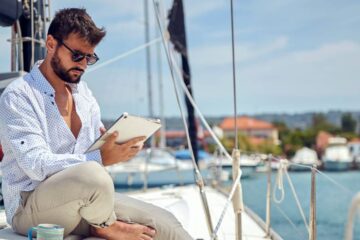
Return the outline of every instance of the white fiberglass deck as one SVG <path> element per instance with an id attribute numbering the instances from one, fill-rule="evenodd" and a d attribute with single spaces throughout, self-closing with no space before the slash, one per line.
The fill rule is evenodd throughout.
<path id="1" fill-rule="evenodd" d="M 173 213 L 179 220 L 194 239 L 210 239 L 210 238 L 207 228 L 206 221 L 201 201 L 199 191 L 197 186 L 192 185 L 190 186 L 180 187 L 165 189 L 151 189 L 146 192 L 127 193 L 136 198 L 153 204 L 158 206 L 163 207 Z M 243 226 L 242 224 L 243 234 L 243 240 L 251 240 L 266 239 L 264 231 L 257 222 L 246 213 L 244 212 L 242 215 Z M 222 210 L 225 204 L 226 200 L 224 195 L 212 188 L 206 188 L 207 197 L 211 213 L 213 224 L 216 225 Z M 231 203 L 230 205 L 218 233 L 218 240 L 231 240 L 236 239 L 235 234 L 235 222 L 234 215 Z M 28 238 L 14 234 L 10 228 L 6 228 L 0 231 L 0 240 L 4 239 L 9 240 L 25 240 Z M 3 210 L 0 215 L 0 226 L 2 222 L 5 225 L 5 214 Z M 75 236 L 70 236 L 64 239 L 67 240 L 77 240 L 82 238 Z M 98 238 L 85 238 L 89 240 Z"/>
<path id="2" fill-rule="evenodd" d="M 191 185 L 193 186 L 179 187 L 170 189 L 156 190 L 150 190 L 145 193 L 140 192 L 131 195 L 134 197 L 149 202 L 167 209 L 175 215 L 194 239 L 210 239 L 210 238 L 207 228 L 206 221 L 200 197 L 199 191 L 197 186 Z M 210 188 L 206 188 L 206 192 L 210 210 L 214 226 L 216 225 L 226 201 L 226 197 L 214 189 Z M 265 239 L 264 236 L 266 235 L 264 231 L 249 215 L 244 212 L 242 215 L 243 240 L 248 240 Z M 230 205 L 218 233 L 218 240 L 225 240 L 236 239 L 235 234 L 235 220 L 231 203 Z"/>

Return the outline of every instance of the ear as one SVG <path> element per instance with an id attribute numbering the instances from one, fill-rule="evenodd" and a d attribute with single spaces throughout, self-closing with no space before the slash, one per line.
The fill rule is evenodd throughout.
<path id="1" fill-rule="evenodd" d="M 50 54 L 54 53 L 57 47 L 58 41 L 51 35 L 47 35 L 46 43 L 46 47 L 49 54 L 50 52 Z"/>

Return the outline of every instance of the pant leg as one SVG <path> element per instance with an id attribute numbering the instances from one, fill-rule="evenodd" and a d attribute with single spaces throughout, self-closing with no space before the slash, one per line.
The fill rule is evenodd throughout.
<path id="1" fill-rule="evenodd" d="M 64 235 L 68 235 L 78 226 L 82 219 L 94 226 L 104 227 L 112 224 L 116 219 L 114 211 L 114 186 L 111 178 L 104 168 L 99 164 L 95 162 L 86 162 L 61 171 L 53 175 L 44 181 L 32 192 L 27 194 L 27 197 L 19 208 L 13 219 L 13 227 L 15 231 L 26 236 L 28 229 L 41 223 L 51 223 L 60 225 L 65 228 Z"/>
<path id="2" fill-rule="evenodd" d="M 117 219 L 129 223 L 137 223 L 155 228 L 157 232 L 155 240 L 187 240 L 192 239 L 190 235 L 184 230 L 180 222 L 175 218 L 173 214 L 161 208 L 151 204 L 132 198 L 122 194 L 116 194 L 115 201 L 115 211 Z M 90 236 L 85 233 L 88 233 L 90 225 L 87 224 L 83 219 L 80 223 L 72 233 L 72 234 L 79 235 Z"/>
<path id="3" fill-rule="evenodd" d="M 152 228 L 156 229 L 156 233 L 155 240 L 188 240 L 193 239 L 188 233 L 182 226 L 180 222 L 176 219 L 174 215 L 168 211 L 164 209 L 149 203 L 144 202 L 130 197 L 123 194 L 116 194 L 115 203 L 115 211 L 117 219 L 127 222 L 133 222 L 152 227 Z"/>

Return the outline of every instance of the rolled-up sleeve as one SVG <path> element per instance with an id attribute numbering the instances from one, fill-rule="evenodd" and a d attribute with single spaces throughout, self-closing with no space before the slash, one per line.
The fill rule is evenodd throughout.
<path id="1" fill-rule="evenodd" d="M 29 99 L 22 95 L 12 92 L 8 92 L 0 98 L 0 133 L 1 143 L 5 146 L 7 151 L 11 151 L 19 166 L 26 174 L 30 179 L 40 181 L 44 180 L 49 176 L 66 168 L 86 161 L 92 160 L 101 162 L 100 151 L 96 151 L 86 154 L 56 154 L 52 152 L 47 141 L 37 115 L 32 106 Z"/>

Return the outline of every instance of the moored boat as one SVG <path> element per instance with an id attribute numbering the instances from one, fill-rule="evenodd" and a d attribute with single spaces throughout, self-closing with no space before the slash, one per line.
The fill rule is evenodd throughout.
<path id="1" fill-rule="evenodd" d="M 325 170 L 330 171 L 345 171 L 350 169 L 352 164 L 352 160 L 351 157 L 350 152 L 346 144 L 346 138 L 335 137 L 330 139 L 329 140 L 329 145 L 325 150 L 325 152 L 322 159 L 323 161 L 323 166 Z"/>

